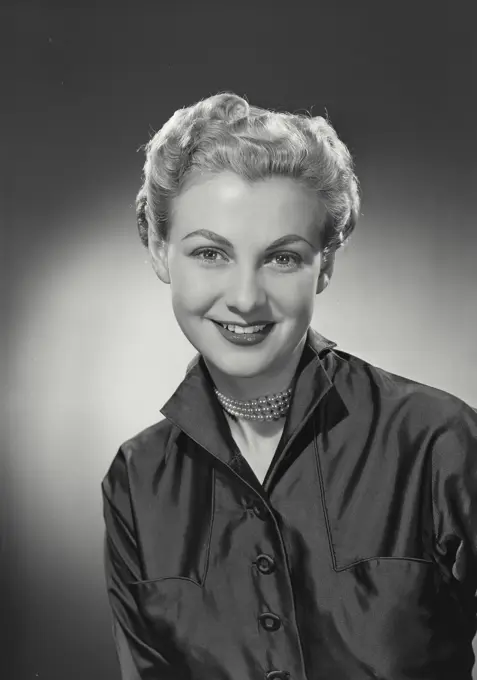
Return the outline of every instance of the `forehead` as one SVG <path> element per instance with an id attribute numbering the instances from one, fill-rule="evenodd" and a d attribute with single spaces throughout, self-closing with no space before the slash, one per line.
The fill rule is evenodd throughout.
<path id="1" fill-rule="evenodd" d="M 244 234 L 268 233 L 279 236 L 290 232 L 309 237 L 313 231 L 319 236 L 320 229 L 326 218 L 326 208 L 310 190 L 292 178 L 275 176 L 251 183 L 247 182 L 233 172 L 224 172 L 217 175 L 204 175 L 193 180 L 173 202 L 171 218 L 172 235 L 181 238 L 191 231 L 202 228 L 207 228 L 229 236 Z"/>

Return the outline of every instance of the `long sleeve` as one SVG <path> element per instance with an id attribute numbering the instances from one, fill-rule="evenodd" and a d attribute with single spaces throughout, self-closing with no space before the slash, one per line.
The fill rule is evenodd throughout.
<path id="1" fill-rule="evenodd" d="M 127 468 L 124 456 L 120 449 L 102 483 L 103 511 L 105 526 L 104 549 L 104 564 L 107 592 L 112 614 L 112 630 L 120 667 L 122 680 L 182 680 L 183 674 L 174 670 L 166 658 L 164 650 L 160 650 L 160 640 L 151 640 L 151 635 L 128 585 L 130 582 L 141 580 L 140 564 L 128 489 Z"/>
<path id="2" fill-rule="evenodd" d="M 467 603 L 470 613 L 475 617 L 477 606 L 477 508 L 477 412 L 461 402 L 459 409 L 452 416 L 443 421 L 436 436 L 432 456 L 432 486 L 435 536 L 439 558 L 451 577 L 457 580 L 468 597 Z"/>

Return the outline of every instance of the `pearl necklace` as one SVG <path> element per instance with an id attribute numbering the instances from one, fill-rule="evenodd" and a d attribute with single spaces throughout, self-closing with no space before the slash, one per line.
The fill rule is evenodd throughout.
<path id="1" fill-rule="evenodd" d="M 275 420 L 285 416 L 289 409 L 292 391 L 291 387 L 286 390 L 275 394 L 262 396 L 254 399 L 244 401 L 230 398 L 224 395 L 215 388 L 214 389 L 216 395 L 221 405 L 226 412 L 237 418 L 242 418 L 251 420 L 268 421 Z"/>

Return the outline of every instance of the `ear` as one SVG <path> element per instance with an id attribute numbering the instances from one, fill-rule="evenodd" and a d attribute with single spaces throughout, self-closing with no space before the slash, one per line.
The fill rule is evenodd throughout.
<path id="1" fill-rule="evenodd" d="M 321 265 L 320 273 L 317 284 L 316 295 L 324 291 L 328 285 L 332 276 L 334 268 L 335 257 L 335 253 L 334 252 L 327 254 L 326 258 L 323 258 Z"/>
<path id="2" fill-rule="evenodd" d="M 151 257 L 152 265 L 155 272 L 159 278 L 163 283 L 170 284 L 170 278 L 168 264 L 168 253 L 167 244 L 161 240 L 149 225 L 148 232 L 148 246 Z"/>

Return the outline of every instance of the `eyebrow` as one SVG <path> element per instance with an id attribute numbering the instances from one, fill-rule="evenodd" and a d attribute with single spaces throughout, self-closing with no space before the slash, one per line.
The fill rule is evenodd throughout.
<path id="1" fill-rule="evenodd" d="M 213 231 L 205 229 L 200 229 L 192 232 L 183 237 L 182 241 L 194 237 L 200 236 L 205 238 L 225 247 L 233 248 L 233 244 L 226 238 Z M 288 234 L 272 242 L 266 249 L 266 251 L 281 246 L 299 242 L 303 242 L 307 244 L 315 251 L 318 249 L 306 239 L 296 234 Z"/>

